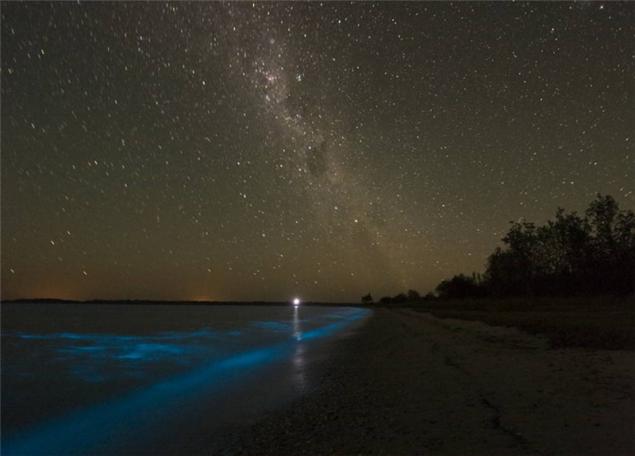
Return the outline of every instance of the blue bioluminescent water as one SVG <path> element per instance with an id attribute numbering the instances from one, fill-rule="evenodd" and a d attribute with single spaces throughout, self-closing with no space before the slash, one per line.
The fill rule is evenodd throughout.
<path id="1" fill-rule="evenodd" d="M 312 350 L 319 350 L 318 341 L 328 339 L 367 317 L 371 311 L 356 308 L 238 307 L 179 308 L 177 312 L 166 312 L 161 319 L 133 309 L 125 328 L 117 329 L 127 310 L 122 307 L 117 319 L 104 318 L 103 311 L 112 318 L 111 309 L 96 307 L 92 313 L 82 309 L 84 319 L 99 319 L 85 324 L 96 328 L 92 331 L 60 330 L 76 305 L 55 310 L 60 314 L 57 320 L 24 324 L 18 317 L 20 310 L 12 309 L 3 325 L 3 341 L 2 454 L 107 454 L 115 452 L 145 452 L 157 440 L 170 440 L 166 435 L 174 429 L 188 428 L 188 442 L 198 439 L 213 439 L 213 433 L 223 422 L 249 412 L 232 410 L 232 403 L 257 410 L 258 397 L 271 401 L 277 387 L 280 398 L 289 396 L 289 390 L 302 393 L 308 387 L 307 368 Z M 138 334 L 130 333 L 137 324 Z M 176 329 L 165 329 L 171 322 Z M 196 314 L 179 316 L 179 312 Z M 180 446 L 172 440 L 175 450 Z"/>

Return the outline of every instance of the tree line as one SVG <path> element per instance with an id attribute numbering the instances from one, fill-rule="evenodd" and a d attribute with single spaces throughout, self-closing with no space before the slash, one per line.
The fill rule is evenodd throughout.
<path id="1" fill-rule="evenodd" d="M 459 298 L 543 296 L 604 295 L 626 295 L 635 292 L 635 214 L 630 210 L 622 210 L 612 196 L 598 194 L 582 215 L 558 207 L 554 219 L 541 226 L 523 220 L 511 223 L 510 229 L 502 239 L 504 247 L 499 247 L 488 257 L 485 273 L 468 275 L 460 274 L 441 282 L 436 288 L 436 295 L 440 298 Z M 423 298 L 413 289 L 406 294 L 381 298 L 379 302 L 383 304 L 415 301 L 436 297 L 430 294 Z M 370 294 L 362 298 L 362 302 L 368 304 L 373 302 Z"/>

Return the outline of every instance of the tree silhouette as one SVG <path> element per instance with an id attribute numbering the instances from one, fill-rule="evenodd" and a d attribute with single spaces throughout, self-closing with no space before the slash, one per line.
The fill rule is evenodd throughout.
<path id="1" fill-rule="evenodd" d="M 438 284 L 437 291 L 440 297 L 477 297 L 486 294 L 501 296 L 600 294 L 626 294 L 635 292 L 635 214 L 629 210 L 620 210 L 619 205 L 611 196 L 598 194 L 595 200 L 590 203 L 583 216 L 558 208 L 554 219 L 541 226 L 524 220 L 511 223 L 510 229 L 502 239 L 504 246 L 495 250 L 487 259 L 486 272 L 482 281 L 476 276 L 470 278 L 461 274 Z"/>
<path id="2" fill-rule="evenodd" d="M 411 289 L 407 291 L 407 297 L 408 301 L 413 302 L 419 301 L 421 298 L 420 294 L 415 290 Z"/>
<path id="3" fill-rule="evenodd" d="M 586 215 L 590 222 L 592 234 L 591 265 L 601 281 L 598 285 L 601 290 L 611 290 L 624 294 L 635 292 L 635 214 L 631 211 L 621 211 L 616 201 L 609 195 L 603 196 L 598 194 L 596 200 L 592 202 L 587 210 Z"/>
<path id="4" fill-rule="evenodd" d="M 399 294 L 395 296 L 391 299 L 392 303 L 396 303 L 400 304 L 404 303 L 408 301 L 408 298 L 406 294 L 402 293 Z"/>
<path id="5" fill-rule="evenodd" d="M 486 286 L 492 295 L 569 295 L 574 294 L 631 293 L 635 288 L 635 216 L 632 211 L 621 210 L 613 197 L 599 195 L 591 202 L 583 218 L 575 212 L 567 213 L 561 207 L 557 211 L 554 219 L 539 227 L 527 222 L 514 222 L 503 240 L 505 248 L 499 248 L 487 259 Z"/>
<path id="6" fill-rule="evenodd" d="M 441 298 L 455 298 L 480 297 L 485 294 L 483 288 L 476 281 L 475 277 L 469 277 L 462 274 L 458 274 L 449 280 L 442 281 L 435 289 Z"/>

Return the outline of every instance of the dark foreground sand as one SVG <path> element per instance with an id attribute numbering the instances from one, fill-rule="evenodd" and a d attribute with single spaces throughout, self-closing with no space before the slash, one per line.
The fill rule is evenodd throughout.
<path id="1" fill-rule="evenodd" d="M 482 323 L 457 320 L 441 320 L 429 315 L 405 310 L 380 310 L 353 336 L 337 342 L 333 347 L 333 355 L 320 370 L 318 386 L 285 409 L 268 415 L 242 434 L 237 435 L 225 449 L 228 454 L 256 454 L 273 455 L 296 454 L 346 454 L 515 455 L 635 455 L 635 352 L 579 349 L 549 349 L 546 340 L 513 329 L 488 326 Z"/>

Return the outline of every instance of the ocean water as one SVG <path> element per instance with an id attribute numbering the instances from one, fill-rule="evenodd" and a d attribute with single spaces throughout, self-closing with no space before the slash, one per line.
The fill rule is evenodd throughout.
<path id="1" fill-rule="evenodd" d="M 9 303 L 2 306 L 2 454 L 170 454 L 220 451 L 237 429 L 245 428 L 265 412 L 281 406 L 314 387 L 315 369 L 328 354 L 333 340 L 351 332 L 369 316 L 369 310 L 344 307 L 144 305 L 54 304 Z"/>

